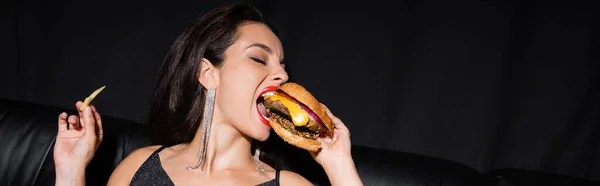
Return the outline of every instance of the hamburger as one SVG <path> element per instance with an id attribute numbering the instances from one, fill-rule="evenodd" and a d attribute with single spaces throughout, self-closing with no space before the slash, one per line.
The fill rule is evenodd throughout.
<path id="1" fill-rule="evenodd" d="M 303 87 L 296 83 L 285 83 L 279 87 L 274 91 L 270 91 L 263 94 L 259 99 L 266 109 L 265 117 L 267 117 L 270 125 L 278 136 L 288 143 L 299 148 L 315 152 L 320 149 L 321 143 L 316 139 L 321 136 L 329 134 L 333 129 L 333 124 L 331 119 L 327 114 L 325 109 L 315 97 Z"/>

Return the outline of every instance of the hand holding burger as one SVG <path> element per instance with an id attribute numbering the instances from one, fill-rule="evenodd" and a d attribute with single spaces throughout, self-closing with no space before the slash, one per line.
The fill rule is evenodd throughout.
<path id="1" fill-rule="evenodd" d="M 316 161 L 323 167 L 330 179 L 332 185 L 362 185 L 351 156 L 351 149 L 350 134 L 348 129 L 339 118 L 335 117 L 325 105 L 318 102 L 316 98 L 301 85 L 294 83 L 285 83 L 275 91 L 268 92 L 262 95 L 263 102 L 270 125 L 281 138 L 288 143 L 302 149 L 308 150 Z M 341 180 L 337 178 L 346 178 Z"/>

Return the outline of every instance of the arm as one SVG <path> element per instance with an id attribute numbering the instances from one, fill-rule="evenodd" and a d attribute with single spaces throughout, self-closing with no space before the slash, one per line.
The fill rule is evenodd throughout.
<path id="1" fill-rule="evenodd" d="M 82 167 L 72 167 L 65 166 L 61 167 L 55 167 L 56 169 L 56 180 L 55 185 L 58 186 L 84 186 L 85 184 L 85 167 L 81 168 Z"/>
<path id="2" fill-rule="evenodd" d="M 341 185 L 345 186 L 362 185 L 360 178 L 359 178 L 352 159 L 340 159 L 340 161 L 334 162 L 323 166 L 327 175 L 331 185 Z M 280 181 L 281 185 L 286 185 L 305 186 L 314 185 L 305 178 L 294 172 L 282 170 L 281 172 Z"/>
<path id="3" fill-rule="evenodd" d="M 335 160 L 325 164 L 323 167 L 332 185 L 342 185 L 347 186 L 358 185 L 363 186 L 362 182 L 359 176 L 352 158 L 350 156 L 345 158 L 339 158 Z"/>

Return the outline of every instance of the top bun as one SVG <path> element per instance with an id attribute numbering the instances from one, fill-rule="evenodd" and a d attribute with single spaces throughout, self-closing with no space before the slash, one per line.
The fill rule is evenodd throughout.
<path id="1" fill-rule="evenodd" d="M 328 115 L 325 108 L 321 106 L 320 102 L 309 92 L 302 86 L 296 83 L 290 82 L 284 84 L 279 87 L 280 90 L 286 93 L 290 96 L 294 98 L 301 103 L 305 105 L 315 113 L 321 120 L 328 130 L 333 130 L 333 124 L 331 119 Z"/>

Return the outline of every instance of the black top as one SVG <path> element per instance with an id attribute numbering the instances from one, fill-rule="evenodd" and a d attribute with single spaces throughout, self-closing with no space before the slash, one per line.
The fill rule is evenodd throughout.
<path id="1" fill-rule="evenodd" d="M 153 153 L 141 166 L 137 171 L 133 177 L 130 184 L 132 186 L 147 186 L 151 185 L 160 186 L 174 186 L 174 184 L 163 168 L 161 164 L 160 159 L 157 153 L 161 151 L 166 147 L 162 146 Z M 276 178 L 272 180 L 260 184 L 257 186 L 279 186 L 280 171 L 276 169 Z"/>

